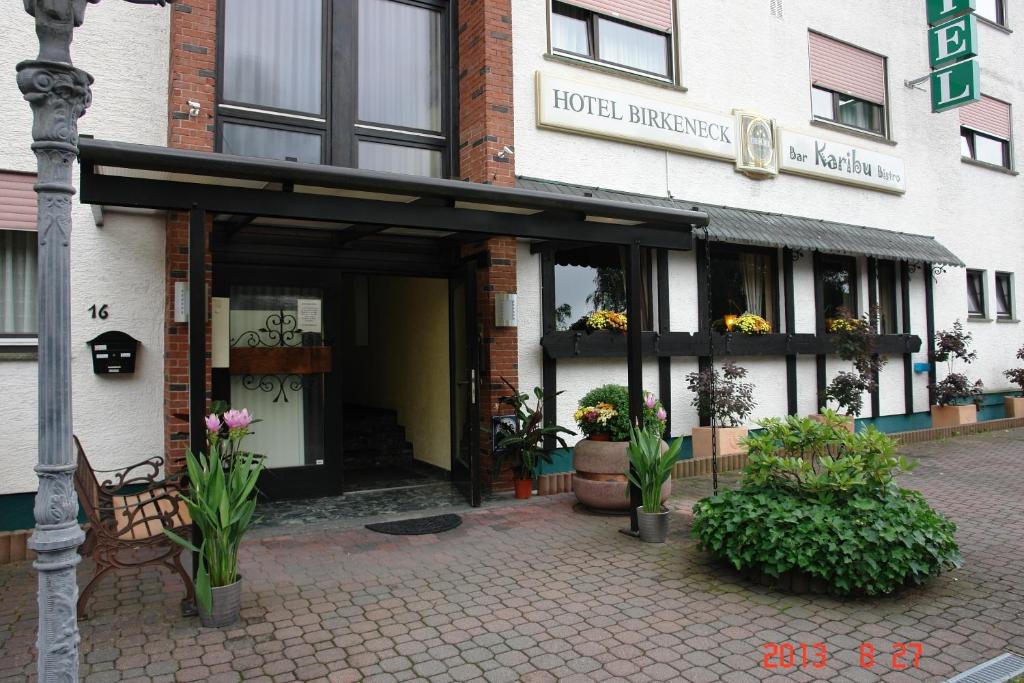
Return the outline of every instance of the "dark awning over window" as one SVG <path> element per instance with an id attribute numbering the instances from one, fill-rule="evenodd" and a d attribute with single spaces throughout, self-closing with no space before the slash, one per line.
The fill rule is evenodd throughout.
<path id="1" fill-rule="evenodd" d="M 524 189 L 646 205 L 705 211 L 710 219 L 709 228 L 710 238 L 722 241 L 840 254 L 861 255 L 885 259 L 965 266 L 958 257 L 932 237 L 797 216 L 698 203 L 669 198 L 635 194 L 531 178 L 519 177 L 516 185 Z"/>

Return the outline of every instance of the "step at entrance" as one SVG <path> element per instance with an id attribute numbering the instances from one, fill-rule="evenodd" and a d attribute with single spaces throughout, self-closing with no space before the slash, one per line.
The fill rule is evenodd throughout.
<path id="1" fill-rule="evenodd" d="M 386 468 L 402 468 L 411 467 L 414 461 L 412 444 L 407 441 L 404 427 L 398 423 L 396 412 L 392 410 L 347 404 L 344 408 L 343 431 L 344 471 Z"/>

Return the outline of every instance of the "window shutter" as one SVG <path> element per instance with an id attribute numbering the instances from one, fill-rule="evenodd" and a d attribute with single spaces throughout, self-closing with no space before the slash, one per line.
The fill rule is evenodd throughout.
<path id="1" fill-rule="evenodd" d="M 35 231 L 37 227 L 37 197 L 33 187 L 36 181 L 36 175 L 27 173 L 4 172 L 0 171 L 0 230 L 24 230 Z"/>
<path id="2" fill-rule="evenodd" d="M 812 85 L 849 95 L 870 102 L 881 105 L 885 104 L 885 59 L 880 56 L 810 31 L 809 36 L 810 70 Z"/>
<path id="3" fill-rule="evenodd" d="M 1010 105 L 983 95 L 980 100 L 959 108 L 961 125 L 983 133 L 995 136 L 1008 141 L 1011 137 L 1010 112 Z"/>
<path id="4" fill-rule="evenodd" d="M 672 0 L 574 0 L 570 4 L 607 16 L 642 25 L 663 32 L 672 32 Z"/>

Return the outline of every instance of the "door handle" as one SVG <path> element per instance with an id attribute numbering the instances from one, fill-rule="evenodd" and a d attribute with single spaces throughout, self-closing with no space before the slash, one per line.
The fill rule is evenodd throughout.
<path id="1" fill-rule="evenodd" d="M 470 404 L 476 404 L 476 372 L 474 368 L 469 371 L 471 377 L 467 380 L 457 381 L 457 385 L 469 385 L 469 398 Z"/>

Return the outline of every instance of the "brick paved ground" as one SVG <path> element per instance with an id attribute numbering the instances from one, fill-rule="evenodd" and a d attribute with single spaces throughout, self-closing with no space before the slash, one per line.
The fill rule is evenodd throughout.
<path id="1" fill-rule="evenodd" d="M 691 480 L 678 489 L 671 541 L 663 546 L 644 545 L 617 532 L 622 520 L 574 513 L 571 495 L 536 499 L 527 505 L 492 508 L 467 514 L 461 528 L 435 537 L 389 537 L 357 528 L 311 527 L 287 538 L 274 529 L 263 530 L 245 546 L 241 569 L 246 579 L 242 625 L 215 631 L 178 616 L 179 587 L 154 570 L 108 582 L 97 594 L 92 619 L 82 625 L 83 675 L 87 681 L 140 680 L 172 681 L 413 680 L 449 681 L 650 680 L 728 681 L 779 680 L 941 680 L 1008 649 L 1024 653 L 1024 486 L 1021 482 L 1024 429 L 915 446 L 910 450 L 922 465 L 905 479 L 957 522 L 966 565 L 921 588 L 887 599 L 849 601 L 784 595 L 750 584 L 708 561 L 689 538 L 689 508 L 710 487 L 707 479 Z M 25 563 L 0 568 L 0 680 L 22 680 L 33 672 L 34 576 Z M 761 667 L 765 642 L 828 643 L 827 669 L 770 671 Z M 925 645 L 919 668 L 896 673 L 889 667 L 893 642 L 918 641 Z M 858 666 L 858 646 L 869 641 L 878 649 L 877 663 L 871 671 Z"/>

